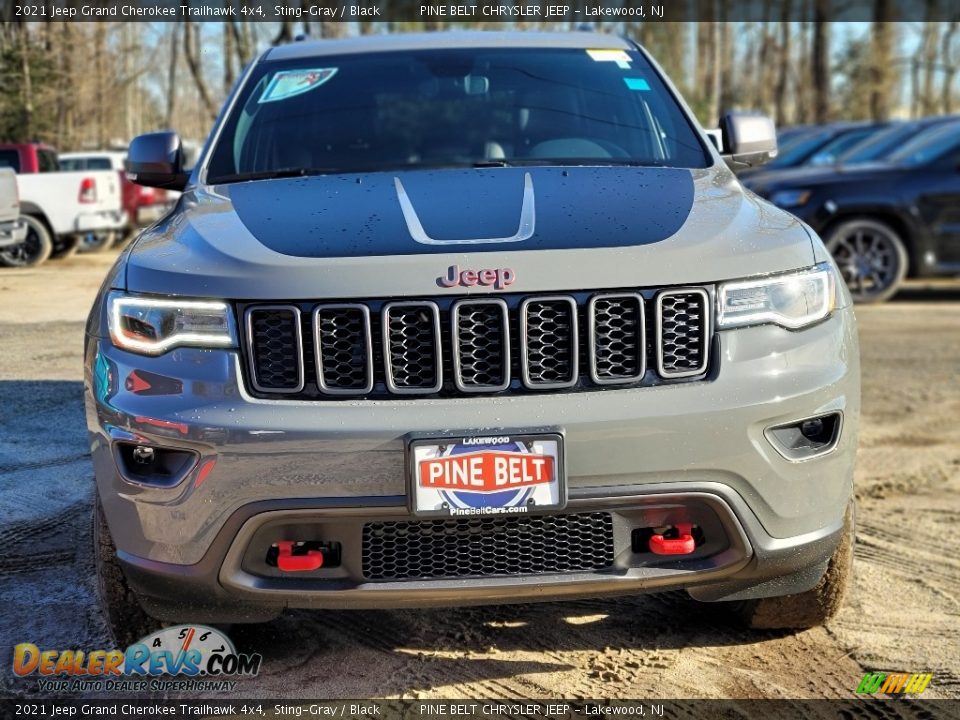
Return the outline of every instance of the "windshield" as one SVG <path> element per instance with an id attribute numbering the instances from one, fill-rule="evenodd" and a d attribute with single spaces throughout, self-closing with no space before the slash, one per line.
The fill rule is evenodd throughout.
<path id="1" fill-rule="evenodd" d="M 835 163 L 838 157 L 846 151 L 871 137 L 879 131 L 875 127 L 863 130 L 846 133 L 830 141 L 822 147 L 808 160 L 806 164 L 817 166 L 829 165 Z"/>
<path id="2" fill-rule="evenodd" d="M 890 163 L 907 166 L 919 166 L 936 159 L 960 144 L 960 122 L 953 122 L 933 127 L 919 133 L 895 152 L 889 155 L 887 159 Z"/>
<path id="3" fill-rule="evenodd" d="M 319 57 L 261 64 L 253 73 L 229 115 L 210 158 L 207 181 L 213 183 L 299 173 L 352 172 L 428 167 L 515 164 L 636 164 L 691 168 L 707 166 L 712 162 L 696 132 L 655 71 L 639 53 L 618 50 L 522 49 L 448 49 Z"/>
<path id="4" fill-rule="evenodd" d="M 833 132 L 828 130 L 822 130 L 807 134 L 803 134 L 796 138 L 788 141 L 780 148 L 777 157 L 766 164 L 766 168 L 792 167 L 798 165 L 804 161 L 820 148 L 834 136 Z"/>
<path id="5" fill-rule="evenodd" d="M 906 123 L 890 127 L 872 136 L 860 143 L 852 147 L 837 159 L 839 164 L 860 164 L 883 159 L 898 148 L 916 133 L 918 129 L 914 123 Z"/>

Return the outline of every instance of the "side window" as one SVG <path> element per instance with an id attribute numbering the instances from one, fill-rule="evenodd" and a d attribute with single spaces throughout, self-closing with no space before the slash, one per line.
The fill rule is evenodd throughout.
<path id="1" fill-rule="evenodd" d="M 19 152 L 16 150 L 0 150 L 0 167 L 7 167 L 11 168 L 16 172 L 20 172 L 20 163 Z"/>
<path id="2" fill-rule="evenodd" d="M 46 150 L 37 150 L 38 168 L 40 173 L 49 172 L 55 172 L 59 170 L 59 166 L 56 154 L 54 152 Z"/>

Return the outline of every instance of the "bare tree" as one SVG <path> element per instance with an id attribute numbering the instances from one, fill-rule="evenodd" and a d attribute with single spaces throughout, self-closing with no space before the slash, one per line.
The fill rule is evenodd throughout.
<path id="1" fill-rule="evenodd" d="M 218 110 L 217 104 L 213 101 L 205 81 L 199 59 L 199 48 L 200 42 L 198 33 L 190 20 L 183 20 L 183 40 L 184 56 L 193 78 L 202 103 L 212 121 L 216 118 Z"/>
<path id="2" fill-rule="evenodd" d="M 938 15 L 938 0 L 926 0 L 925 19 L 923 26 L 921 48 L 921 54 L 923 65 L 923 80 L 920 107 L 922 115 L 928 115 L 936 111 L 937 100 L 934 88 L 934 78 L 937 67 L 937 59 L 940 24 L 934 20 Z"/>
<path id="3" fill-rule="evenodd" d="M 29 32 L 27 23 L 19 24 L 21 57 L 23 109 L 23 126 L 25 130 L 27 140 L 33 139 L 33 94 L 31 80 L 29 56 L 30 52 L 29 41 Z"/>
<path id="4" fill-rule="evenodd" d="M 791 24 L 789 20 L 792 8 L 791 0 L 783 0 L 781 7 L 780 42 L 778 50 L 779 58 L 775 94 L 775 118 L 778 125 L 787 124 L 787 94 L 791 61 Z"/>
<path id="5" fill-rule="evenodd" d="M 894 22 L 893 0 L 874 0 L 874 16 L 872 42 L 870 97 L 870 114 L 873 120 L 882 121 L 889 118 L 893 84 L 892 61 Z"/>
<path id="6" fill-rule="evenodd" d="M 831 84 L 830 61 L 830 39 L 832 12 L 831 0 L 814 0 L 813 39 L 811 73 L 811 81 L 813 88 L 814 107 L 813 112 L 814 122 L 823 123 L 829 121 L 831 110 L 830 106 Z"/>
<path id="7" fill-rule="evenodd" d="M 175 22 L 170 24 L 170 58 L 167 77 L 167 99 L 164 123 L 165 127 L 169 128 L 173 127 L 176 108 L 177 84 L 176 78 L 179 53 L 178 51 L 180 23 Z"/>
<path id="8" fill-rule="evenodd" d="M 941 54 L 944 65 L 944 73 L 942 89 L 942 111 L 948 115 L 954 112 L 954 104 L 953 87 L 960 63 L 960 55 L 957 51 L 955 40 L 960 29 L 960 20 L 951 20 L 948 25 L 947 29 L 943 36 Z"/>

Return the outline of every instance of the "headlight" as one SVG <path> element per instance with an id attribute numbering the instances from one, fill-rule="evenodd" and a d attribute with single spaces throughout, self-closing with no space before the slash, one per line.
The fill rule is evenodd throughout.
<path id="1" fill-rule="evenodd" d="M 773 192 L 770 198 L 770 202 L 779 207 L 784 208 L 800 207 L 806 204 L 809 200 L 812 194 L 811 190 L 785 190 Z"/>
<path id="2" fill-rule="evenodd" d="M 823 263 L 807 270 L 758 279 L 725 283 L 720 286 L 718 294 L 718 328 L 722 329 L 756 324 L 771 323 L 790 329 L 799 329 L 813 324 L 827 317 L 835 309 L 837 287 L 835 274 L 830 263 Z"/>
<path id="3" fill-rule="evenodd" d="M 231 309 L 226 303 L 218 301 L 206 301 L 163 299 L 128 295 L 118 292 L 111 292 L 107 299 L 108 323 L 112 341 L 117 347 L 141 354 L 158 355 L 178 346 L 213 347 L 236 347 L 236 332 Z"/>

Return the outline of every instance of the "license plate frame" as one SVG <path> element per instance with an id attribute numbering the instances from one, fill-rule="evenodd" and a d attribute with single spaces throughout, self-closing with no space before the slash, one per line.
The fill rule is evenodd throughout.
<path id="1" fill-rule="evenodd" d="M 435 437 L 418 437 L 409 440 L 406 447 L 407 467 L 407 503 L 409 512 L 416 517 L 455 518 L 519 516 L 564 509 L 567 503 L 567 485 L 563 435 L 555 432 L 521 433 Z M 468 461 L 472 470 L 480 463 L 486 472 L 484 489 L 445 486 L 435 487 L 424 486 L 420 481 L 424 460 L 432 468 L 436 459 L 485 456 L 482 460 Z M 506 481 L 505 490 L 489 489 L 491 469 L 495 477 L 500 477 L 500 471 L 506 472 L 515 480 L 521 477 L 530 479 L 530 483 Z M 450 475 L 461 481 L 464 463 L 442 462 L 450 467 Z M 549 483 L 537 479 L 539 465 L 541 474 L 550 471 Z M 551 459 L 537 464 L 535 459 Z"/>

